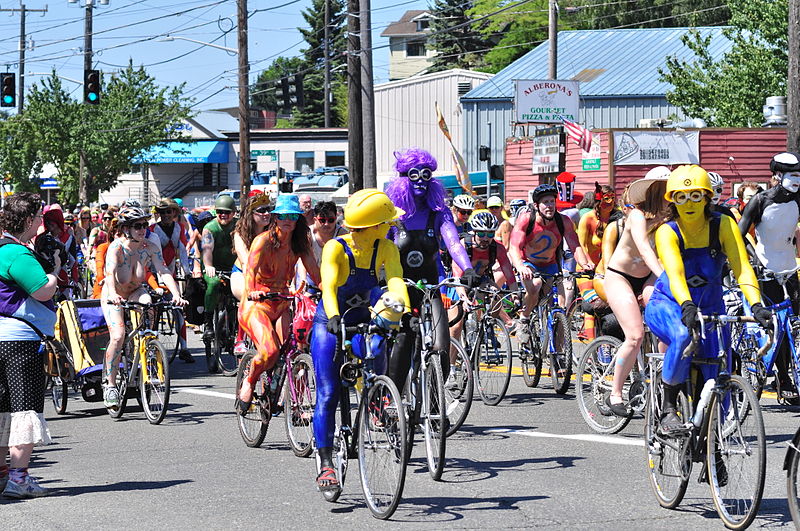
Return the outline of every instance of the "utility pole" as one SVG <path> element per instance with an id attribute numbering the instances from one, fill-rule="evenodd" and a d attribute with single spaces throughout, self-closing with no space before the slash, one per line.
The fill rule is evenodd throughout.
<path id="1" fill-rule="evenodd" d="M 360 42 L 359 0 L 348 0 L 347 49 L 348 103 L 348 156 L 350 193 L 363 189 L 363 148 L 361 92 L 361 67 L 359 54 Z"/>
<path id="2" fill-rule="evenodd" d="M 800 47 L 800 0 L 789 0 L 788 5 L 788 69 L 787 92 L 787 150 L 797 152 L 800 148 L 800 51 L 798 47 Z"/>
<path id="3" fill-rule="evenodd" d="M 549 79 L 557 79 L 557 70 L 558 24 L 558 13 L 559 9 L 557 0 L 549 0 L 549 66 L 548 75 Z"/>
<path id="4" fill-rule="evenodd" d="M 330 27 L 330 0 L 325 0 L 324 13 L 324 127 L 327 128 L 331 127 L 330 112 L 331 99 L 330 78 Z"/>
<path id="5" fill-rule="evenodd" d="M 92 69 L 92 60 L 93 52 L 92 48 L 93 26 L 93 0 L 86 0 L 85 5 L 85 19 L 84 42 L 84 72 Z M 79 200 L 82 205 L 88 204 L 88 190 L 86 172 L 86 162 L 84 152 L 81 150 L 79 154 Z M 147 193 L 147 189 L 142 191 Z"/>
<path id="6" fill-rule="evenodd" d="M 377 188 L 376 141 L 374 105 L 373 71 L 371 30 L 371 11 L 370 0 L 360 0 L 361 65 L 362 112 L 363 156 L 363 187 L 368 188 Z"/>
<path id="7" fill-rule="evenodd" d="M 239 167 L 242 197 L 246 197 L 250 190 L 251 182 L 249 111 L 249 70 L 248 47 L 248 23 L 247 0 L 237 0 L 238 12 L 238 79 L 239 101 Z"/>
<path id="8" fill-rule="evenodd" d="M 41 12 L 43 17 L 47 10 L 47 6 L 43 9 L 30 9 L 26 7 L 24 3 L 21 3 L 19 8 L 5 9 L 0 9 L 0 12 L 11 12 L 9 13 L 19 12 L 21 16 L 20 23 L 19 50 L 19 70 L 17 106 L 19 115 L 23 112 L 24 102 L 25 78 L 25 63 L 26 41 L 26 30 L 25 21 L 27 12 Z"/>

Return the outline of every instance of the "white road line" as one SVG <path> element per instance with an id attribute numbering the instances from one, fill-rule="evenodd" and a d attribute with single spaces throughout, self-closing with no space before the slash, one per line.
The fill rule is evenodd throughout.
<path id="1" fill-rule="evenodd" d="M 537 438 L 551 438 L 592 442 L 597 442 L 607 444 L 611 444 L 643 447 L 645 442 L 641 439 L 632 439 L 614 436 L 605 436 L 597 434 L 557 434 L 535 431 L 501 428 L 497 429 L 489 429 L 485 431 L 488 433 L 505 433 Z"/>
<path id="2" fill-rule="evenodd" d="M 194 394 L 199 395 L 230 399 L 235 400 L 236 396 L 235 394 L 218 392 L 195 388 L 185 387 L 173 387 L 172 390 L 173 392 Z"/>

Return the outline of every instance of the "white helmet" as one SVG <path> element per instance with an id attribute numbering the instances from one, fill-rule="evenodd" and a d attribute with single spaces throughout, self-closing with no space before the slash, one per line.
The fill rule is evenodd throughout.
<path id="1" fill-rule="evenodd" d="M 472 196 L 465 194 L 460 194 L 453 199 L 453 207 L 463 210 L 473 210 L 474 208 L 475 200 Z"/>
<path id="2" fill-rule="evenodd" d="M 708 171 L 707 173 L 711 183 L 711 187 L 713 191 L 712 204 L 718 203 L 720 199 L 723 192 L 724 186 L 724 181 L 722 177 L 717 172 Z"/>

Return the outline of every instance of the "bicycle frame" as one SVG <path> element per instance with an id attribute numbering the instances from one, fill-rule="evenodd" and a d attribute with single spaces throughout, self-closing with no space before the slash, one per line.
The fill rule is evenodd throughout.
<path id="1" fill-rule="evenodd" d="M 554 316 L 558 312 L 566 315 L 565 309 L 560 306 L 558 302 L 558 287 L 559 281 L 563 279 L 563 273 L 558 273 L 554 275 L 540 274 L 539 276 L 550 283 L 549 289 L 550 293 L 547 295 L 540 293 L 539 301 L 535 308 L 536 316 L 541 326 L 539 332 L 540 345 L 547 344 L 547 355 L 553 355 L 556 351 L 553 342 L 553 338 L 550 332 L 553 326 Z"/>

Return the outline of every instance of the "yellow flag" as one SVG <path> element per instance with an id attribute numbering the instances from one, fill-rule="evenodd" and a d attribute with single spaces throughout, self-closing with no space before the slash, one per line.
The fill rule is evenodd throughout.
<path id="1" fill-rule="evenodd" d="M 457 180 L 459 184 L 466 192 L 474 195 L 472 188 L 471 182 L 469 178 L 465 161 L 454 145 L 448 127 L 439 107 L 437 102 L 435 102 L 435 108 L 439 127 L 450 144 L 452 160 Z"/>

